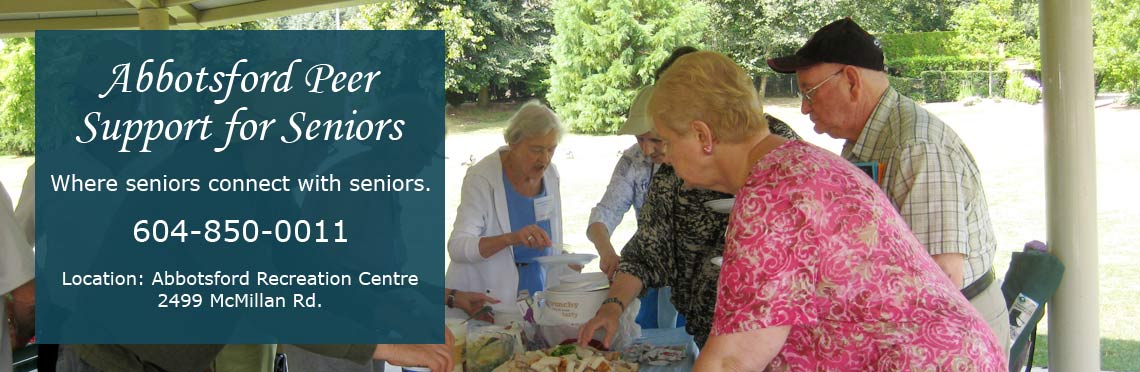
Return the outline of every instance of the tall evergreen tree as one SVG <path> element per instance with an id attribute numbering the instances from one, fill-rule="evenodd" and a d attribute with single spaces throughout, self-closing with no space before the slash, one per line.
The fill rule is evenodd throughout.
<path id="1" fill-rule="evenodd" d="M 705 3 L 678 0 L 556 0 L 553 7 L 555 32 L 552 43 L 551 88 L 548 96 L 550 103 L 572 130 L 588 133 L 614 133 L 625 119 L 629 105 L 640 86 L 651 82 L 653 72 L 675 47 L 686 45 L 699 45 L 702 36 L 708 27 L 709 11 Z"/>

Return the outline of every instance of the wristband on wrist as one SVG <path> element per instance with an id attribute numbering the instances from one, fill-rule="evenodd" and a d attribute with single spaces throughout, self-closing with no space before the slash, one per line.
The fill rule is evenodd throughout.
<path id="1" fill-rule="evenodd" d="M 454 302 L 457 291 L 456 289 L 450 289 L 448 293 L 446 305 L 449 308 L 454 308 Z"/>
<path id="2" fill-rule="evenodd" d="M 602 302 L 603 307 L 605 304 L 611 303 L 615 303 L 619 305 L 623 313 L 626 309 L 626 305 L 616 297 L 610 297 L 606 299 Z"/>

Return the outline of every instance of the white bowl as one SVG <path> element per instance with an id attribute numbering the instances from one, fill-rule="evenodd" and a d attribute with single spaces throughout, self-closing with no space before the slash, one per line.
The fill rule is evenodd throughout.
<path id="1" fill-rule="evenodd" d="M 575 291 L 590 291 L 609 287 L 609 281 L 607 276 L 601 272 L 593 272 L 585 273 L 571 272 L 571 273 L 559 276 L 559 283 L 553 286 L 549 286 L 547 290 L 564 292 Z"/>

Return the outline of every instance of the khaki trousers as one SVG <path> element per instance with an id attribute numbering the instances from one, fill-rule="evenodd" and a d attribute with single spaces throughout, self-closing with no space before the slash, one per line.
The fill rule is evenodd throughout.
<path id="1" fill-rule="evenodd" d="M 1004 296 L 1001 290 L 1002 280 L 995 279 L 987 289 L 970 301 L 973 306 L 982 316 L 996 336 L 999 346 L 1004 350 L 1008 357 L 1010 345 L 1010 333 L 1009 316 Z"/>

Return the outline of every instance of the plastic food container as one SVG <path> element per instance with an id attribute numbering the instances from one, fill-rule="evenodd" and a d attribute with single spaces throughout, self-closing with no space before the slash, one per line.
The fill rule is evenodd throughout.
<path id="1" fill-rule="evenodd" d="M 488 325 L 472 325 L 468 330 L 466 346 L 466 372 L 489 372 L 511 359 L 517 353 L 523 352 L 521 330 L 518 326 Z"/>

